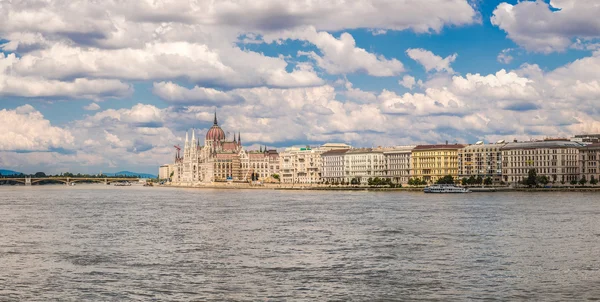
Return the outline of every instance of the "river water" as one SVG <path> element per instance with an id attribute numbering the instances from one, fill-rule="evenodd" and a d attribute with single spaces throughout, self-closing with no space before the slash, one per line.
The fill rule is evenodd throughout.
<path id="1" fill-rule="evenodd" d="M 451 301 L 479 299 L 519 300 L 583 300 L 600 298 L 600 195 L 591 193 L 477 193 L 458 195 L 427 195 L 415 192 L 338 192 L 186 189 L 81 185 L 73 187 L 60 186 L 0 187 L 0 301 L 102 301 L 159 300 L 198 301 L 247 300 L 257 301 L 304 300 L 314 301 L 435 300 Z"/>

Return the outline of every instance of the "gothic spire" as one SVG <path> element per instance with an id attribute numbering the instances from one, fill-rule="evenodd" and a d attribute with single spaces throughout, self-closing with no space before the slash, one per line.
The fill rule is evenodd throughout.
<path id="1" fill-rule="evenodd" d="M 215 126 L 218 125 L 216 112 L 216 108 L 214 114 L 214 124 Z"/>
<path id="2" fill-rule="evenodd" d="M 238 134 L 238 140 L 237 140 L 239 145 L 241 146 L 241 135 L 239 131 Z"/>

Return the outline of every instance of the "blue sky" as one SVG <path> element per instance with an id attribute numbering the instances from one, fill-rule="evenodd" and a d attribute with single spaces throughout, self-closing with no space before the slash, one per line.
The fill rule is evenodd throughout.
<path id="1" fill-rule="evenodd" d="M 452 141 L 468 143 L 501 139 L 559 137 L 599 131 L 597 103 L 600 96 L 599 5 L 592 1 L 559 0 L 547 1 L 470 1 L 464 0 L 400 1 L 388 2 L 380 0 L 348 1 L 345 6 L 300 1 L 292 6 L 282 6 L 275 0 L 247 1 L 131 1 L 125 6 L 116 1 L 95 2 L 79 0 L 67 7 L 61 2 L 8 4 L 0 7 L 0 118 L 5 122 L 0 135 L 0 168 L 31 172 L 89 172 L 127 170 L 156 173 L 156 166 L 172 161 L 175 143 L 180 145 L 186 130 L 193 128 L 202 137 L 211 123 L 215 108 L 225 131 L 241 131 L 247 149 L 263 145 L 279 148 L 294 145 L 346 142 L 355 146 L 398 145 Z"/>

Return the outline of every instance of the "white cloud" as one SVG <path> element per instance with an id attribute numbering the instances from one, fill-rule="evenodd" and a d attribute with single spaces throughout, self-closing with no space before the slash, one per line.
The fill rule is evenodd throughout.
<path id="1" fill-rule="evenodd" d="M 42 114 L 30 105 L 24 105 L 13 110 L 4 109 L 0 111 L 0 141 L 0 151 L 50 151 L 58 149 L 69 149 L 73 146 L 74 138 L 69 131 L 59 127 L 52 126 L 48 120 L 44 118 Z"/>
<path id="2" fill-rule="evenodd" d="M 224 28 L 243 28 L 251 31 L 266 32 L 309 25 L 313 25 L 319 30 L 336 31 L 355 28 L 369 28 L 395 30 L 411 29 L 417 32 L 440 32 L 445 25 L 458 26 L 479 22 L 477 13 L 469 4 L 467 0 L 432 0 L 424 2 L 406 1 L 387 1 L 383 0 L 331 2 L 297 1 L 290 5 L 276 0 L 208 1 L 145 1 L 141 0 L 124 2 L 112 0 L 98 2 L 81 0 L 66 3 L 53 1 L 29 3 L 25 2 L 9 2 L 0 7 L 0 14 L 7 17 L 0 19 L 0 32 L 38 32 L 49 36 L 53 35 L 79 43 L 95 45 L 106 43 L 107 40 L 120 40 L 124 34 L 123 28 L 133 31 L 130 25 L 122 20 L 141 25 L 170 24 L 182 24 L 188 26 L 218 26 Z M 135 43 L 135 35 L 128 39 Z"/>
<path id="3" fill-rule="evenodd" d="M 199 87 L 197 86 L 191 89 L 188 89 L 171 82 L 161 82 L 159 83 L 154 83 L 153 88 L 153 93 L 169 103 L 181 105 L 196 105 L 219 106 L 235 104 L 244 100 L 238 96 L 211 88 Z"/>
<path id="4" fill-rule="evenodd" d="M 120 49 L 110 50 L 92 49 L 56 44 L 50 48 L 29 53 L 25 55 L 12 66 L 13 70 L 25 76 L 43 76 L 47 78 L 62 79 L 83 75 L 94 78 L 115 78 L 129 80 L 148 80 L 168 78 L 187 78 L 190 82 L 215 84 L 232 87 L 239 86 L 262 86 L 285 87 L 310 86 L 320 84 L 322 80 L 307 66 L 299 65 L 291 72 L 286 71 L 287 64 L 283 59 L 263 56 L 254 52 L 247 52 L 235 47 L 211 49 L 206 46 L 184 42 L 160 43 L 146 44 L 143 49 Z"/>
<path id="5" fill-rule="evenodd" d="M 264 36 L 264 40 L 269 43 L 281 39 L 287 39 L 308 41 L 316 46 L 322 54 L 322 56 L 312 51 L 308 52 L 300 51 L 298 55 L 306 55 L 313 59 L 319 66 L 330 74 L 344 74 L 358 72 L 362 72 L 374 76 L 394 76 L 404 71 L 403 64 L 396 59 L 386 59 L 385 57 L 368 52 L 364 49 L 356 47 L 356 42 L 350 33 L 342 33 L 338 39 L 326 32 L 317 32 L 314 27 L 308 27 L 297 30 L 279 32 Z"/>
<path id="6" fill-rule="evenodd" d="M 91 103 L 88 105 L 83 107 L 84 110 L 93 111 L 99 110 L 100 108 L 101 107 L 97 104 L 95 103 Z"/>
<path id="7" fill-rule="evenodd" d="M 400 85 L 412 90 L 416 83 L 415 78 L 409 75 L 406 75 L 398 82 Z"/>
<path id="8" fill-rule="evenodd" d="M 494 11 L 490 22 L 506 32 L 509 38 L 521 46 L 530 51 L 546 53 L 563 51 L 572 44 L 573 38 L 592 39 L 600 39 L 600 7 L 596 1 L 566 0 L 551 0 L 549 4 L 542 1 L 523 1 L 513 5 L 506 3 L 499 4 Z M 553 11 L 550 6 L 559 10 Z"/>
<path id="9" fill-rule="evenodd" d="M 510 64 L 514 58 L 510 54 L 511 50 L 512 51 L 514 50 L 510 48 L 506 49 L 504 49 L 499 53 L 497 57 L 497 61 L 504 64 Z"/>
<path id="10" fill-rule="evenodd" d="M 455 53 L 445 58 L 443 58 L 434 54 L 430 51 L 423 49 L 408 49 L 406 52 L 409 57 L 414 60 L 420 63 L 424 67 L 427 72 L 434 70 L 440 72 L 444 71 L 450 73 L 454 73 L 453 69 L 449 65 L 456 60 L 457 54 Z"/>
<path id="11" fill-rule="evenodd" d="M 94 99 L 106 97 L 122 97 L 130 95 L 133 90 L 130 85 L 124 83 L 118 80 L 108 79 L 89 79 L 79 77 L 73 80 L 50 80 L 33 73 L 29 75 L 20 75 L 14 72 L 22 62 L 22 58 L 18 58 L 13 54 L 4 55 L 0 52 L 0 96 L 39 97 L 57 97 Z"/>

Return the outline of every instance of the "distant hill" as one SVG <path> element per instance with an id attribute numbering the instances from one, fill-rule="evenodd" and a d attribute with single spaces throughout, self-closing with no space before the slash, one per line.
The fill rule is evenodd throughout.
<path id="1" fill-rule="evenodd" d="M 127 171 L 118 171 L 120 172 L 112 173 L 102 173 L 105 175 L 110 177 L 121 176 L 131 176 L 136 177 L 138 176 L 142 178 L 156 178 L 157 176 L 155 175 L 143 173 L 139 173 Z"/>
<path id="2" fill-rule="evenodd" d="M 4 176 L 14 175 L 18 175 L 22 173 L 20 172 L 18 172 L 10 170 L 6 170 L 0 169 L 0 174 Z"/>

